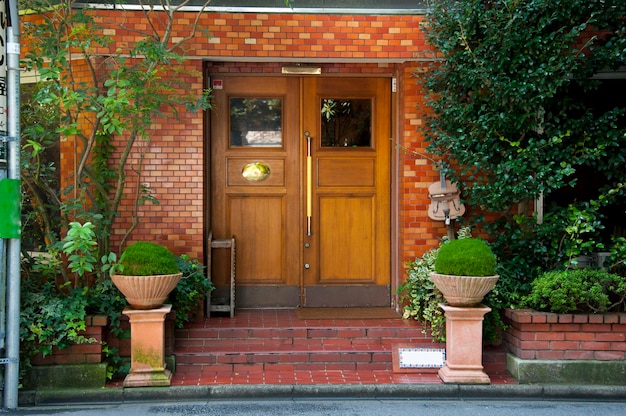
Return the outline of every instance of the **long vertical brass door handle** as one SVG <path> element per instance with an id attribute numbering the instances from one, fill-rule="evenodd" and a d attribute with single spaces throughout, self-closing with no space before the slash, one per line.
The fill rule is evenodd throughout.
<path id="1" fill-rule="evenodd" d="M 312 235 L 311 223 L 312 213 L 312 156 L 311 151 L 312 139 L 310 135 L 309 131 L 305 131 L 304 135 L 307 142 L 307 151 L 306 168 L 307 172 L 306 183 L 306 217 L 307 237 Z"/>

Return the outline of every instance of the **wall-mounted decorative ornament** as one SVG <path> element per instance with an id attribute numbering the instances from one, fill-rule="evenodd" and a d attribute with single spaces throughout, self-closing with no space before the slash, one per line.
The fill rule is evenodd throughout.
<path id="1" fill-rule="evenodd" d="M 262 162 L 252 162 L 245 165 L 242 169 L 242 176 L 247 180 L 253 182 L 257 182 L 265 180 L 271 174 L 270 169 L 268 165 Z"/>
<path id="2" fill-rule="evenodd" d="M 450 224 L 450 221 L 462 216 L 465 212 L 465 207 L 460 201 L 460 193 L 456 185 L 447 180 L 433 183 L 429 187 L 429 196 L 431 200 L 430 206 L 428 210 L 428 214 L 431 219 L 436 220 L 445 221 L 446 225 Z"/>

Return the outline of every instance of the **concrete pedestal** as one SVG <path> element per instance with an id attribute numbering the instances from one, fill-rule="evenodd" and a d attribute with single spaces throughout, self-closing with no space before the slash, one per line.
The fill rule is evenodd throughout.
<path id="1" fill-rule="evenodd" d="M 171 382 L 172 372 L 166 369 L 164 360 L 165 346 L 164 336 L 165 332 L 165 316 L 171 311 L 172 305 L 164 305 L 160 308 L 147 310 L 125 309 L 122 313 L 128 316 L 131 328 L 131 368 L 123 383 L 124 387 L 153 386 L 169 386 Z"/>
<path id="2" fill-rule="evenodd" d="M 471 384 L 490 384 L 490 377 L 483 371 L 482 360 L 482 340 L 484 315 L 492 310 L 484 305 L 476 307 L 455 307 L 445 304 L 438 304 L 445 311 L 446 323 L 446 365 L 439 370 L 438 374 L 444 383 Z"/>

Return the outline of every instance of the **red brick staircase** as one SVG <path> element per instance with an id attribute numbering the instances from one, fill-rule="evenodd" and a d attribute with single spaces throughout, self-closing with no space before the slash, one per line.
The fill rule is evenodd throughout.
<path id="1" fill-rule="evenodd" d="M 392 370 L 392 343 L 430 343 L 430 339 L 421 333 L 421 327 L 411 322 L 386 319 L 382 322 L 359 320 L 334 321 L 331 325 L 317 322 L 294 319 L 290 316 L 286 316 L 273 327 L 242 326 L 237 322 L 231 325 L 223 318 L 209 319 L 200 325 L 196 324 L 176 332 L 175 352 L 178 371 L 189 371 L 188 366 L 200 367 L 216 371 L 283 371 L 306 370 Z M 276 311 L 283 314 L 289 311 Z"/>
<path id="2" fill-rule="evenodd" d="M 176 331 L 174 354 L 176 358 L 176 373 L 174 381 L 179 384 L 242 383 L 333 383 L 337 382 L 356 383 L 418 382 L 425 383 L 440 383 L 435 370 L 430 369 L 410 374 L 394 374 L 392 362 L 392 344 L 419 344 L 427 348 L 444 348 L 443 344 L 432 343 L 430 338 L 422 332 L 422 328 L 416 321 L 399 319 L 303 320 L 298 318 L 294 310 L 241 310 L 232 318 L 214 317 L 194 323 Z M 495 350 L 485 356 L 485 370 L 498 375 L 504 372 L 504 350 Z"/>

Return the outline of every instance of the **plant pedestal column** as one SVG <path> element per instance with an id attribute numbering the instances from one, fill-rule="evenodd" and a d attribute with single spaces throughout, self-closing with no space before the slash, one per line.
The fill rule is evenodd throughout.
<path id="1" fill-rule="evenodd" d="M 488 307 L 481 305 L 474 307 L 457 307 L 446 304 L 438 304 L 445 311 L 446 323 L 446 365 L 439 370 L 438 374 L 444 383 L 473 384 L 490 384 L 490 377 L 483 371 L 482 360 L 482 339 L 484 315 L 492 310 Z"/>
<path id="2" fill-rule="evenodd" d="M 159 308 L 147 310 L 140 310 L 128 308 L 122 312 L 128 316 L 131 328 L 131 368 L 123 383 L 124 387 L 153 386 L 169 386 L 171 382 L 172 372 L 166 369 L 164 360 L 165 346 L 164 336 L 165 332 L 165 316 L 171 311 L 172 305 L 164 305 Z"/>

